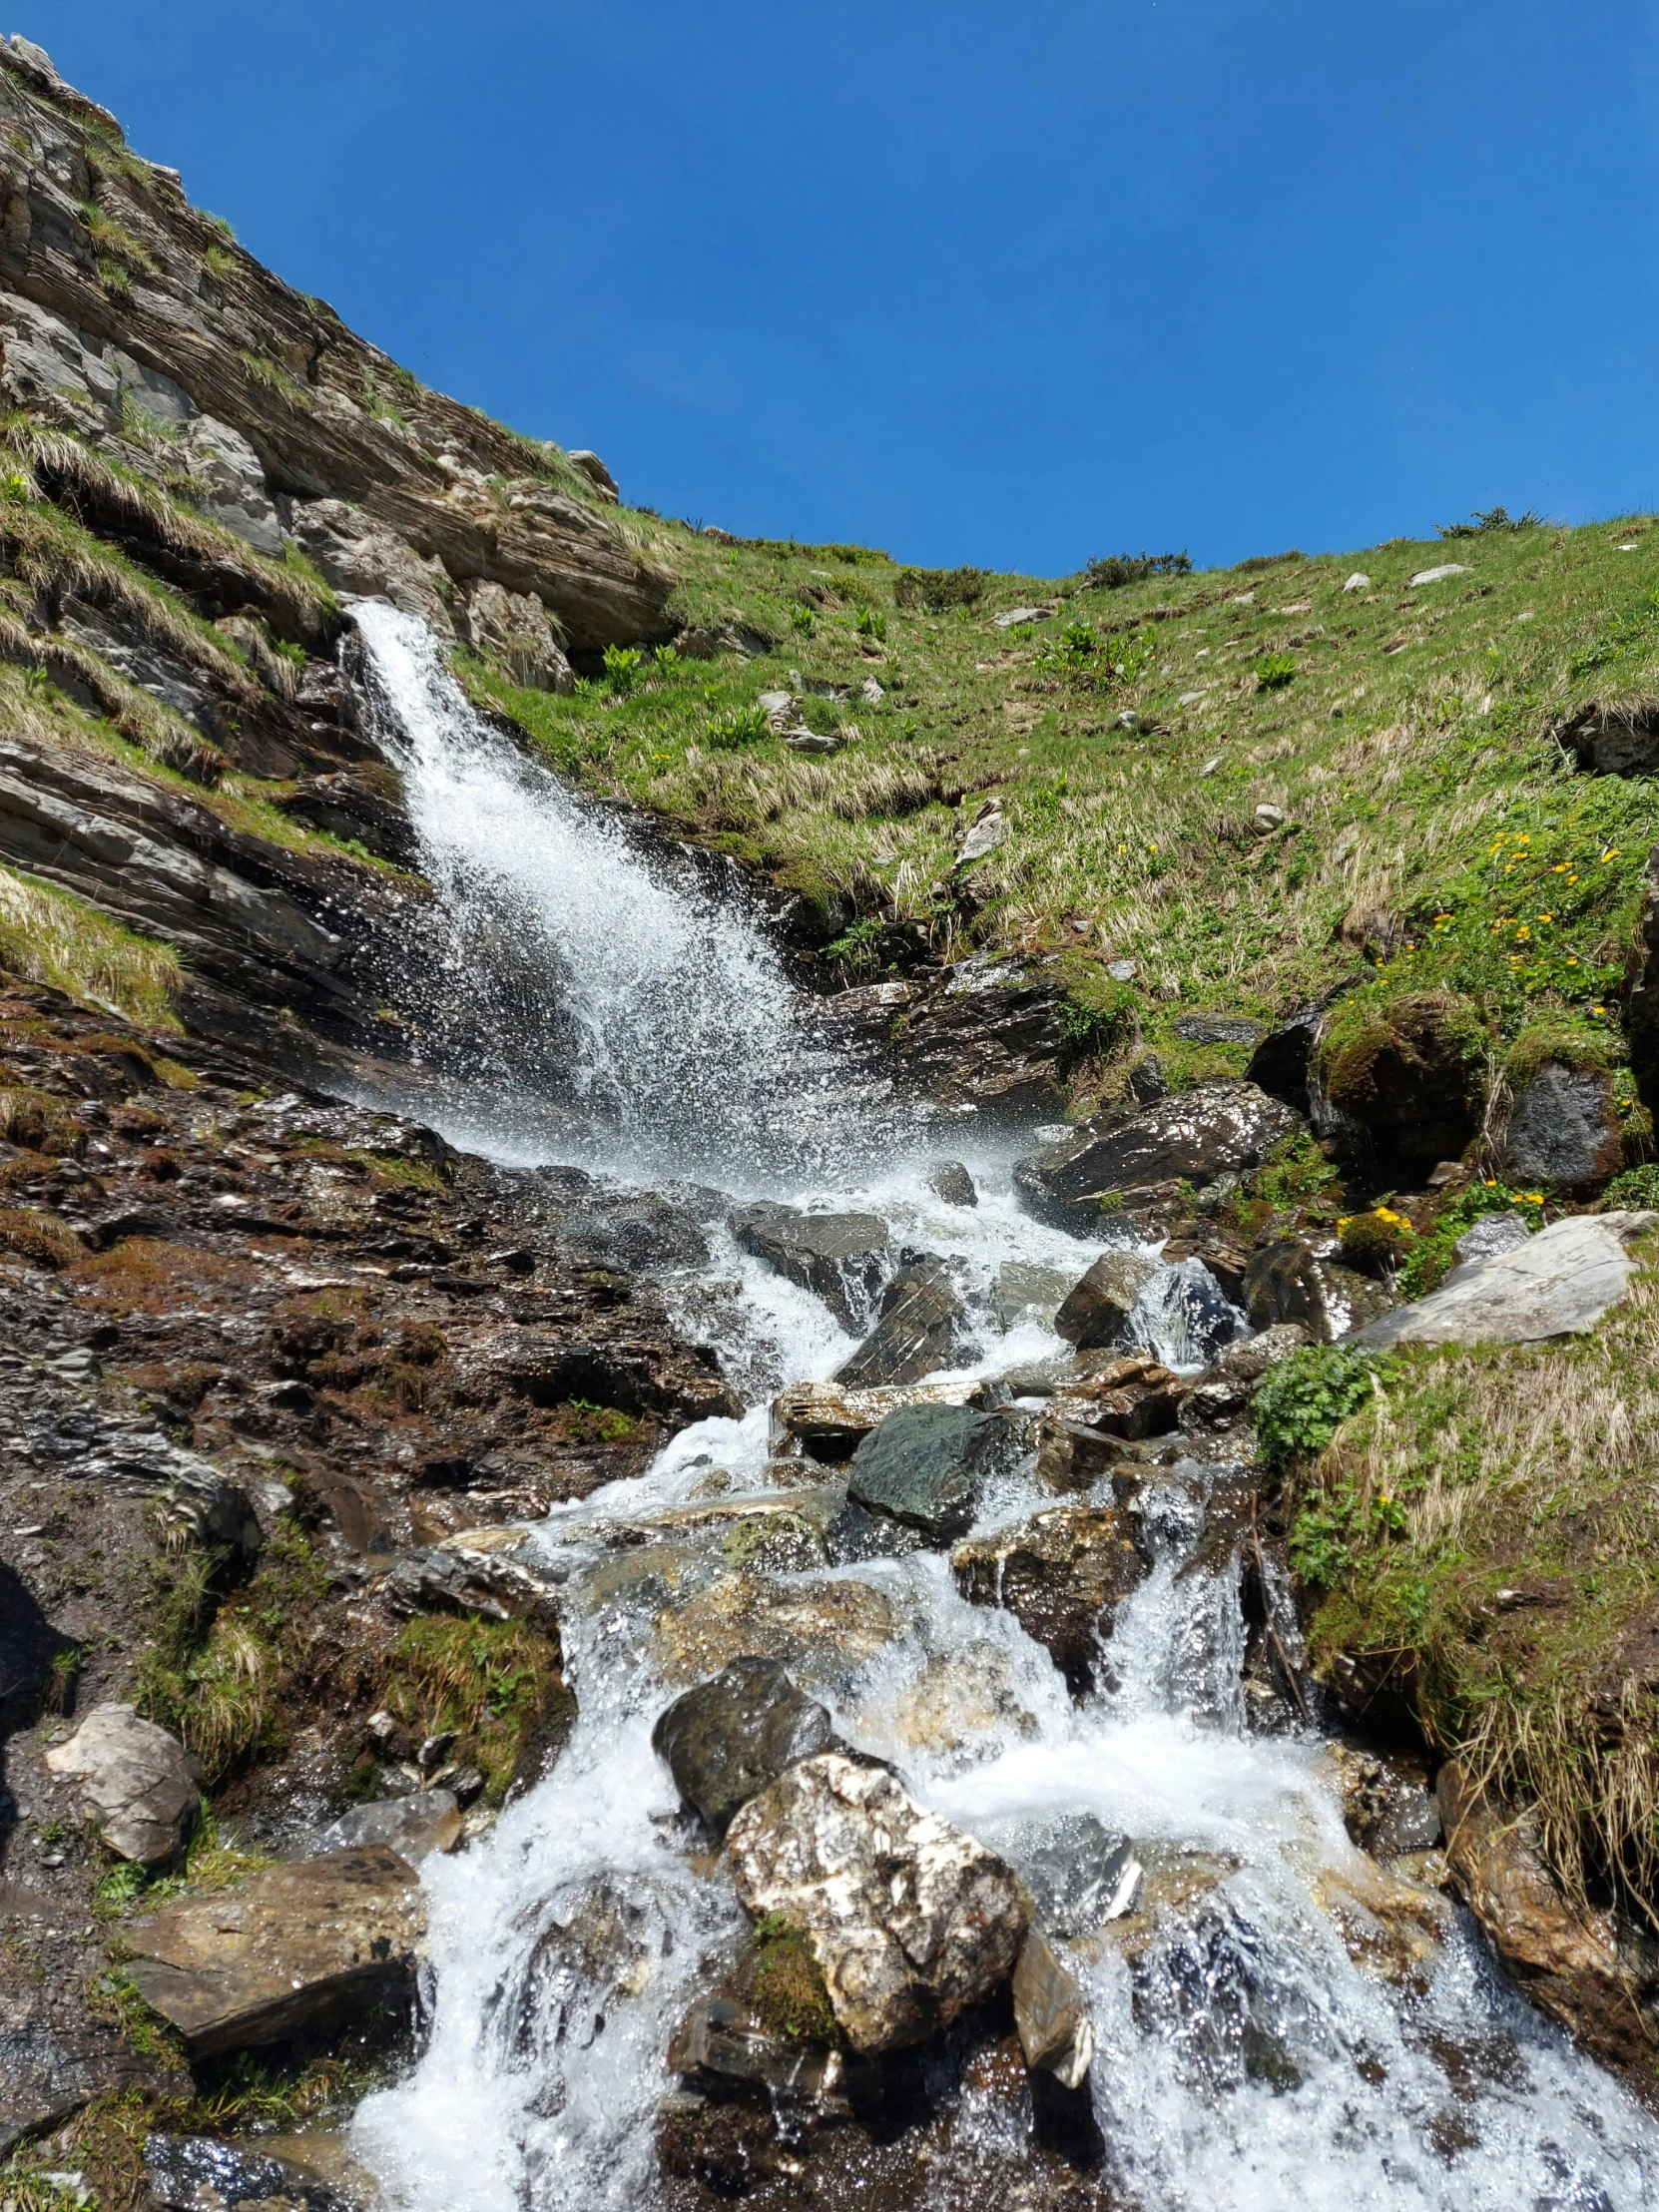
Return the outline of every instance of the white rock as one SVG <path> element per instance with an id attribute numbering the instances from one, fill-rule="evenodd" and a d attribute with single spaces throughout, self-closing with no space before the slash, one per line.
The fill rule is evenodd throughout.
<path id="1" fill-rule="evenodd" d="M 865 704 L 872 705 L 879 704 L 885 696 L 883 688 L 874 677 L 865 677 L 858 686 L 858 696 Z"/>
<path id="2" fill-rule="evenodd" d="M 988 801 L 981 809 L 958 851 L 955 864 L 959 867 L 980 859 L 999 847 L 1006 837 L 1006 823 L 999 804 Z"/>
<path id="3" fill-rule="evenodd" d="M 198 1762 L 170 1732 L 139 1716 L 132 1705 L 111 1703 L 94 1708 L 69 1740 L 45 1753 L 45 1764 L 54 1775 L 78 1781 L 87 1814 L 98 1823 L 104 1843 L 120 1857 L 147 1866 L 173 1858 L 187 1838 L 198 1802 L 203 1773 Z"/>
<path id="4" fill-rule="evenodd" d="M 1210 695 L 1208 690 L 1202 689 L 1181 695 L 1177 703 L 1182 707 L 1186 707 L 1199 703 Z"/>
<path id="5" fill-rule="evenodd" d="M 1133 980 L 1138 973 L 1138 963 L 1129 958 L 1121 958 L 1108 961 L 1107 972 L 1113 980 L 1124 982 Z M 1062 1129 L 1062 1135 L 1069 1135 L 1071 1130 L 1067 1127 Z M 1037 1139 L 1041 1141 L 1042 1134 L 1039 1130 Z"/>
<path id="6" fill-rule="evenodd" d="M 1000 1857 L 914 1802 L 889 1772 L 830 1752 L 798 1764 L 738 1812 L 727 1843 L 739 1901 L 753 1917 L 777 1913 L 806 1934 L 821 1968 L 837 2022 L 854 2050 L 865 2053 L 918 2044 L 1009 1978 L 1026 1940 L 1029 1911 L 1014 1873 Z"/>
<path id="7" fill-rule="evenodd" d="M 1214 774 L 1222 764 L 1222 757 L 1212 757 L 1200 770 L 1201 777 L 1206 778 Z"/>
<path id="8" fill-rule="evenodd" d="M 1228 599 L 1227 604 L 1237 606 L 1248 606 L 1254 603 L 1257 592 L 1253 589 Z"/>
<path id="9" fill-rule="evenodd" d="M 1355 572 L 1348 577 L 1343 587 L 1345 594 L 1369 590 L 1372 582 L 1371 578 L 1363 572 Z"/>
<path id="10" fill-rule="evenodd" d="M 1409 579 L 1409 588 L 1433 584 L 1453 576 L 1469 573 L 1468 565 L 1457 563 L 1446 563 L 1418 572 Z"/>
<path id="11" fill-rule="evenodd" d="M 1023 607 L 995 614 L 993 624 L 1001 630 L 1045 619 L 1048 610 L 1031 607 Z"/>
<path id="12" fill-rule="evenodd" d="M 1587 1330 L 1626 1295 L 1634 1266 L 1625 1246 L 1659 1224 L 1659 1213 L 1617 1211 L 1598 1216 L 1573 1216 L 1551 1224 L 1514 1249 L 1459 1267 L 1441 1288 L 1424 1299 L 1385 1314 L 1345 1341 L 1361 1346 L 1384 1348 L 1403 1341 L 1434 1344 L 1537 1343 Z"/>
<path id="13" fill-rule="evenodd" d="M 1271 803 L 1263 802 L 1255 808 L 1252 820 L 1252 826 L 1257 834 L 1269 835 L 1285 825 L 1288 818 L 1284 811 Z"/>
<path id="14" fill-rule="evenodd" d="M 804 724 L 786 730 L 783 735 L 786 746 L 800 754 L 814 756 L 830 756 L 839 751 L 844 741 L 838 734 L 828 734 L 816 732 Z"/>
<path id="15" fill-rule="evenodd" d="M 576 449 L 568 452 L 566 457 L 589 481 L 605 500 L 611 503 L 619 503 L 619 488 L 612 474 L 597 453 L 589 449 Z"/>

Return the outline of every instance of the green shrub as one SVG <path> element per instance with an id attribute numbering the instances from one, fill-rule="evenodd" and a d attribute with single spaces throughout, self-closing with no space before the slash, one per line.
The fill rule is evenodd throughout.
<path id="1" fill-rule="evenodd" d="M 919 607 L 929 613 L 944 614 L 954 607 L 970 607 L 980 599 L 989 580 L 987 572 L 975 567 L 963 566 L 948 570 L 902 569 L 894 582 L 894 600 L 902 608 Z"/>
<path id="2" fill-rule="evenodd" d="M 1115 590 L 1163 575 L 1185 575 L 1191 573 L 1192 564 L 1186 552 L 1151 555 L 1143 551 L 1135 555 L 1125 554 L 1090 559 L 1083 574 L 1085 588 Z"/>
<path id="3" fill-rule="evenodd" d="M 644 657 L 639 649 L 610 645 L 605 648 L 603 659 L 606 680 L 614 695 L 625 698 L 635 690 Z"/>
<path id="4" fill-rule="evenodd" d="M 1651 1162 L 1623 1171 L 1608 1184 L 1598 1203 L 1597 1211 L 1620 1210 L 1659 1210 L 1659 1163 Z"/>
<path id="5" fill-rule="evenodd" d="M 1344 1219 L 1338 1227 L 1342 1261 L 1363 1273 L 1378 1276 L 1392 1273 L 1410 1250 L 1415 1238 L 1409 1223 L 1386 1207 L 1380 1207 Z"/>
<path id="6" fill-rule="evenodd" d="M 1298 673 L 1298 665 L 1293 655 L 1284 652 L 1266 654 L 1256 662 L 1254 671 L 1260 689 L 1267 691 L 1280 689 L 1290 684 Z"/>
<path id="7" fill-rule="evenodd" d="M 1297 1456 L 1313 1456 L 1325 1447 L 1341 1423 L 1367 1398 L 1379 1361 L 1376 1355 L 1318 1346 L 1303 1349 L 1269 1372 L 1254 1400 L 1253 1418 L 1260 1455 L 1269 1468 L 1282 1468 Z"/>
<path id="8" fill-rule="evenodd" d="M 1475 510 L 1467 521 L 1435 526 L 1441 539 L 1464 539 L 1484 534 L 1510 533 L 1541 526 L 1544 518 L 1533 510 L 1526 510 L 1520 516 L 1511 518 L 1502 504 L 1485 511 Z"/>
<path id="9" fill-rule="evenodd" d="M 765 709 L 755 703 L 727 708 L 711 716 L 705 725 L 703 742 L 713 750 L 728 751 L 762 740 L 772 733 Z"/>
<path id="10" fill-rule="evenodd" d="M 815 610 L 807 604 L 797 602 L 791 609 L 789 619 L 793 630 L 804 636 L 813 636 L 817 629 L 817 615 Z"/>
<path id="11" fill-rule="evenodd" d="M 854 971 L 872 967 L 877 964 L 880 943 L 885 929 L 885 923 L 877 916 L 864 916 L 855 920 L 837 937 L 825 947 L 825 957 L 839 967 Z"/>

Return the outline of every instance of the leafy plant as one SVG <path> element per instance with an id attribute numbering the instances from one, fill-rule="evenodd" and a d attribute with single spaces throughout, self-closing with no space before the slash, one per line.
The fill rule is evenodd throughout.
<path id="1" fill-rule="evenodd" d="M 1267 1466 L 1280 1469 L 1298 1456 L 1312 1456 L 1324 1448 L 1340 1425 L 1368 1396 L 1379 1362 L 1376 1356 L 1324 1346 L 1306 1347 L 1269 1372 L 1254 1400 L 1253 1415 L 1259 1450 Z"/>
<path id="2" fill-rule="evenodd" d="M 825 947 L 825 957 L 836 965 L 847 969 L 856 970 L 874 966 L 885 925 L 878 916 L 864 916 L 855 920 L 837 937 Z"/>
<path id="3" fill-rule="evenodd" d="M 1291 683 L 1298 673 L 1298 665 L 1293 655 L 1287 652 L 1277 652 L 1262 656 L 1255 664 L 1254 672 L 1261 690 L 1270 691 L 1283 688 Z"/>
<path id="4" fill-rule="evenodd" d="M 656 647 L 653 658 L 657 673 L 671 678 L 680 674 L 686 666 L 685 656 L 671 643 Z"/>
<path id="5" fill-rule="evenodd" d="M 902 569 L 894 583 L 894 601 L 901 608 L 920 608 L 930 613 L 943 614 L 955 607 L 970 607 L 981 598 L 989 580 L 988 573 L 976 567 L 963 566 L 948 570 Z"/>
<path id="6" fill-rule="evenodd" d="M 756 702 L 729 707 L 711 716 L 705 724 L 703 739 L 707 746 L 717 751 L 731 751 L 766 738 L 771 734 L 771 727 L 765 710 Z"/>
<path id="7" fill-rule="evenodd" d="M 1186 552 L 1153 555 L 1143 552 L 1132 555 L 1127 553 L 1090 559 L 1083 573 L 1085 588 L 1115 590 L 1159 576 L 1190 574 L 1193 566 Z"/>
<path id="8" fill-rule="evenodd" d="M 817 632 L 817 616 L 815 610 L 809 605 L 799 602 L 792 606 L 789 619 L 792 629 L 801 635 L 810 637 Z"/>
<path id="9" fill-rule="evenodd" d="M 606 679 L 613 694 L 619 697 L 626 697 L 634 691 L 645 656 L 639 649 L 612 645 L 605 647 L 603 658 Z"/>
<path id="10" fill-rule="evenodd" d="M 1468 520 L 1437 526 L 1437 535 L 1443 539 L 1465 539 L 1484 534 L 1517 532 L 1543 525 L 1543 516 L 1529 509 L 1512 519 L 1501 504 L 1489 510 L 1473 512 Z"/>
<path id="11" fill-rule="evenodd" d="M 863 605 L 859 610 L 854 626 L 857 635 L 875 641 L 884 640 L 886 635 L 886 619 L 870 605 Z"/>

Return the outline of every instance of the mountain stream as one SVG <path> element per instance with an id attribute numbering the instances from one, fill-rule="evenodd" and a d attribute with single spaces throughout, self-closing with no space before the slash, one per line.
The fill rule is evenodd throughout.
<path id="1" fill-rule="evenodd" d="M 1009 1311 L 1010 1265 L 1077 1279 L 1100 1252 L 1020 1211 L 1009 1184 L 1015 1140 L 916 1115 L 839 1057 L 789 980 L 742 890 L 654 858 L 615 817 L 572 796 L 470 708 L 421 624 L 374 601 L 355 609 L 378 729 L 403 774 L 441 920 L 424 1020 L 453 1099 L 445 1134 L 505 1162 L 574 1161 L 623 1185 L 700 1190 L 714 1261 L 664 1281 L 688 1331 L 712 1337 L 751 1410 L 680 1433 L 646 1474 L 554 1511 L 523 1543 L 562 1592 L 564 1655 L 580 1718 L 558 1762 L 464 1855 L 428 1860 L 433 2009 L 419 2063 L 358 2110 L 353 2148 L 409 2212 L 616 2212 L 659 2201 L 654 2143 L 675 2026 L 733 1949 L 745 1923 L 721 1864 L 702 1859 L 650 1730 L 670 1698 L 731 1653 L 688 1665 L 735 1583 L 726 1542 L 736 1515 L 788 1499 L 804 1471 L 769 1454 L 768 1402 L 782 1384 L 830 1377 L 856 1342 L 824 1302 L 737 1248 L 707 1190 L 880 1215 L 893 1245 L 945 1258 L 975 1325 L 962 1376 L 994 1377 L 1068 1352 L 1036 1314 Z M 1502 1984 L 1462 1908 L 1358 1851 L 1343 1824 L 1335 1760 L 1313 1725 L 1262 1732 L 1246 1709 L 1239 1557 L 1198 1556 L 1207 1496 L 1224 1473 L 1173 1442 L 1142 1501 L 1154 1568 L 1118 1610 L 1097 1689 L 1078 1700 L 1008 1611 L 966 1603 L 942 1553 L 775 1568 L 756 1602 L 812 1608 L 837 1582 L 863 1586 L 830 1636 L 805 1631 L 797 1675 L 851 1743 L 891 1760 L 914 1797 L 1029 1870 L 1104 1832 L 1128 1839 L 1143 1877 L 1124 1914 L 1082 1886 L 1049 1902 L 1048 1931 L 1091 2005 L 1097 2050 L 1089 2076 L 1102 2200 L 1148 2212 L 1626 2212 L 1659 2201 L 1659 2131 L 1615 2083 Z M 968 2085 L 954 2114 L 951 2155 L 900 2196 L 854 2187 L 869 2206 L 1026 2202 L 1031 2110 Z M 1169 1270 L 1142 1294 L 1137 1341 L 1173 1366 L 1204 1365 Z M 1027 1465 L 1001 1476 L 981 1507 L 976 1534 L 1056 1504 Z M 945 1204 L 925 1178 L 940 1155 L 967 1162 L 978 1203 Z M 821 2203 L 807 2166 L 797 2201 Z"/>

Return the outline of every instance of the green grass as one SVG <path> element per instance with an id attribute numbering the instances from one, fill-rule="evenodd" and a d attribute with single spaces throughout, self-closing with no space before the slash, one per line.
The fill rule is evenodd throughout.
<path id="1" fill-rule="evenodd" d="M 95 1007 L 126 1017 L 146 1029 L 180 1030 L 172 1005 L 184 977 L 178 952 L 163 942 L 138 936 L 75 896 L 0 864 L 0 965 L 29 981 L 46 984 Z"/>

